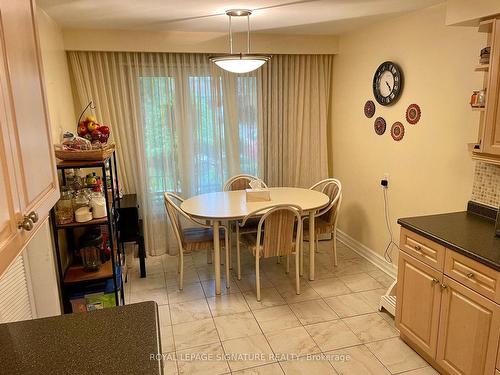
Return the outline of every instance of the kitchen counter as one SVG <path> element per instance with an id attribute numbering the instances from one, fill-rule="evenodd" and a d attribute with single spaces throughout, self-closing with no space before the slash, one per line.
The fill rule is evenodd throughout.
<path id="1" fill-rule="evenodd" d="M 442 214 L 398 219 L 398 223 L 403 227 L 464 255 L 496 270 L 500 272 L 500 237 L 495 237 L 495 222 L 487 218 L 465 211 L 459 212 Z"/>
<path id="2" fill-rule="evenodd" d="M 157 306 L 154 301 L 105 309 L 87 313 L 79 313 L 11 323 L 0 324 L 0 373 L 12 375 L 45 374 L 163 374 L 161 362 L 150 359 L 150 354 L 161 353 L 160 337 Z"/>

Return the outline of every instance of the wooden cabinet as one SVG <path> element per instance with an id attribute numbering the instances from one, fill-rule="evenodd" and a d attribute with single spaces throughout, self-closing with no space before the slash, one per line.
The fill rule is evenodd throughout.
<path id="1" fill-rule="evenodd" d="M 479 140 L 472 152 L 473 158 L 493 163 L 500 164 L 500 19 L 490 19 L 480 23 L 479 31 L 487 33 L 487 45 L 491 48 L 489 64 L 482 64 L 475 70 L 485 72 L 484 81 L 483 85 L 486 90 L 486 106 L 481 112 L 480 119 Z"/>
<path id="2" fill-rule="evenodd" d="M 437 354 L 436 359 L 439 366 L 444 369 L 450 374 L 456 375 L 471 374 L 492 375 L 495 370 L 500 327 L 500 313 L 498 305 L 448 277 L 444 275 Z"/>
<path id="3" fill-rule="evenodd" d="M 412 244 L 421 237 L 405 229 L 401 239 L 398 269 L 398 277 L 396 307 L 396 325 L 400 331 L 402 338 L 412 347 L 424 356 L 441 374 L 458 375 L 493 375 L 500 364 L 500 306 L 496 302 L 500 273 L 449 249 L 445 249 L 445 264 L 442 270 L 429 266 L 414 255 L 414 246 L 408 246 L 404 244 Z M 424 243 L 429 248 L 435 248 L 440 244 Z"/>
<path id="4" fill-rule="evenodd" d="M 396 314 L 396 325 L 402 334 L 416 342 L 425 353 L 433 357 L 436 353 L 441 294 L 440 287 L 442 280 L 442 274 L 438 271 L 404 253 L 400 253 L 398 268 L 398 274 Z"/>
<path id="5" fill-rule="evenodd" d="M 59 195 L 48 113 L 46 105 L 38 38 L 36 27 L 34 3 L 28 0 L 0 0 L 0 84 L 2 103 L 0 118 L 1 143 L 0 148 L 1 166 L 0 183 L 0 244 L 0 275 L 10 263 L 31 238 L 58 199 Z M 18 229 L 18 224 L 31 214 L 33 229 Z"/>

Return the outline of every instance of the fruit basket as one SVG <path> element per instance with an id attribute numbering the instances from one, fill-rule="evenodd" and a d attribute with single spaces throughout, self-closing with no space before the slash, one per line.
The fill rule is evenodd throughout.
<path id="1" fill-rule="evenodd" d="M 58 159 L 66 161 L 83 161 L 81 160 L 90 161 L 99 161 L 104 160 L 111 156 L 115 148 L 115 143 L 108 143 L 100 149 L 84 150 L 64 150 L 56 145 L 55 151 L 55 155 Z"/>

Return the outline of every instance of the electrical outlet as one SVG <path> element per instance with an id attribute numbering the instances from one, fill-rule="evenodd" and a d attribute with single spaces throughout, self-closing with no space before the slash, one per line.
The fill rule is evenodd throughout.
<path id="1" fill-rule="evenodd" d="M 381 186 L 386 189 L 389 187 L 389 174 L 387 173 L 385 173 L 380 182 Z"/>

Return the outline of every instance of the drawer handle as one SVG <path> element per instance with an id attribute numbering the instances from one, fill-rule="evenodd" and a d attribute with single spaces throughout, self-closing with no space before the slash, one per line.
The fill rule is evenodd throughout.
<path id="1" fill-rule="evenodd" d="M 39 219 L 39 218 L 38 214 L 34 211 L 31 211 L 27 216 L 27 218 L 31 219 L 33 223 L 37 223 Z"/>
<path id="2" fill-rule="evenodd" d="M 432 279 L 432 284 L 439 284 L 439 280 L 438 280 L 435 278 Z"/>
<path id="3" fill-rule="evenodd" d="M 441 283 L 440 286 L 442 290 L 443 290 L 447 289 L 447 285 L 443 283 Z"/>
<path id="4" fill-rule="evenodd" d="M 18 223 L 18 229 L 22 229 L 27 231 L 31 231 L 32 230 L 34 226 L 33 222 L 30 218 L 26 217 L 25 217 L 22 222 Z"/>
<path id="5" fill-rule="evenodd" d="M 466 274 L 467 278 L 472 278 L 476 275 L 474 273 L 470 272 Z"/>
<path id="6" fill-rule="evenodd" d="M 417 245 L 415 245 L 414 248 L 415 250 L 421 252 L 422 251 L 421 246 Z"/>

